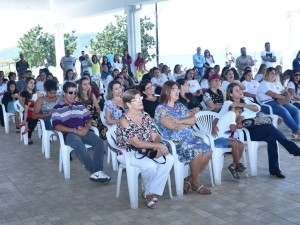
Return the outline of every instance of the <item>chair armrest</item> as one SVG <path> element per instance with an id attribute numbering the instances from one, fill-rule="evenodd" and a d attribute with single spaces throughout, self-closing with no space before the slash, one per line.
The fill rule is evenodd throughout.
<path id="1" fill-rule="evenodd" d="M 271 106 L 266 104 L 262 104 L 264 103 L 260 104 L 260 106 L 263 106 L 268 108 L 269 109 L 269 113 L 270 115 L 274 115 L 273 112 L 273 110 Z"/>
<path id="2" fill-rule="evenodd" d="M 99 138 L 99 131 L 95 126 L 91 126 L 90 130 L 92 130 Z"/>
<path id="3" fill-rule="evenodd" d="M 59 138 L 60 144 L 60 146 L 66 145 L 65 144 L 64 138 L 62 132 L 54 130 L 54 132 L 56 132 Z"/>
<path id="4" fill-rule="evenodd" d="M 163 141 L 169 143 L 169 144 L 171 148 L 171 153 L 173 156 L 177 156 L 178 157 L 176 150 L 176 147 L 173 141 L 163 138 L 162 139 Z"/>

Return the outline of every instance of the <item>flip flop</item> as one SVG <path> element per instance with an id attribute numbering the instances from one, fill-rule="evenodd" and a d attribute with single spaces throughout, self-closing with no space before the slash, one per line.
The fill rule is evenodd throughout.
<path id="1" fill-rule="evenodd" d="M 152 199 L 157 205 L 159 203 L 159 201 L 153 194 L 154 197 Z M 147 200 L 145 194 L 146 193 L 141 193 L 141 196 L 146 200 Z"/>
<path id="2" fill-rule="evenodd" d="M 204 195 L 209 195 L 213 193 L 208 189 L 205 187 L 203 186 L 205 185 L 200 185 L 202 186 L 197 187 L 199 188 L 191 187 L 191 189 L 199 194 Z"/>

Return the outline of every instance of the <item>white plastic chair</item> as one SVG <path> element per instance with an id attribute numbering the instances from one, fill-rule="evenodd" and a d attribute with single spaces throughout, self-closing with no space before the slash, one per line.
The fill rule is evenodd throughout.
<path id="1" fill-rule="evenodd" d="M 131 165 L 130 160 L 128 156 L 128 152 L 125 150 L 117 146 L 115 142 L 116 138 L 116 125 L 114 125 L 109 128 L 107 132 L 107 137 L 108 143 L 110 147 L 116 150 L 120 150 L 123 153 L 125 164 L 121 159 L 120 164 L 118 169 L 117 188 L 116 193 L 116 197 L 118 198 L 120 194 L 121 178 L 122 180 L 123 169 L 126 169 L 128 188 L 129 192 L 130 204 L 132 209 L 137 209 L 138 207 L 138 177 L 140 173 L 141 172 L 139 168 Z M 169 195 L 171 199 L 173 198 L 172 193 L 170 176 L 169 175 L 168 181 Z"/>
<path id="2" fill-rule="evenodd" d="M 19 118 L 20 124 L 23 120 L 23 113 L 24 109 L 20 102 L 18 101 L 20 100 L 18 100 L 14 102 L 14 106 L 15 110 L 19 113 Z M 22 133 L 25 129 L 25 126 L 22 126 L 20 130 L 20 138 L 21 142 L 23 140 L 25 145 L 28 145 L 28 133 L 27 133 L 24 135 L 22 135 Z"/>
<path id="3" fill-rule="evenodd" d="M 211 136 L 212 130 L 213 119 L 218 118 L 218 114 L 214 112 L 208 111 L 201 111 L 203 112 L 198 112 L 195 116 L 197 121 L 195 125 L 193 127 L 195 131 L 195 135 L 198 136 L 201 134 L 207 135 L 208 139 L 202 137 L 205 142 L 210 146 L 213 152 L 212 155 L 212 163 L 214 179 L 214 183 L 217 185 L 221 184 L 222 171 L 224 162 L 224 153 L 229 152 L 233 151 L 232 150 L 231 148 L 216 148 L 214 142 L 215 138 Z M 240 128 L 237 131 L 239 139 L 243 142 L 243 132 Z M 242 156 L 244 164 L 247 165 L 247 161 L 246 154 L 243 153 L 243 156 Z"/>
<path id="4" fill-rule="evenodd" d="M 53 140 L 52 137 L 57 134 L 52 130 L 46 130 L 45 125 L 45 123 L 43 119 L 39 119 L 39 123 L 41 127 L 42 139 L 42 153 L 44 153 L 46 159 L 50 158 L 50 140 Z"/>
<path id="5" fill-rule="evenodd" d="M 112 161 L 112 165 L 113 171 L 118 171 L 118 165 L 117 156 L 116 152 L 113 149 L 112 150 L 108 144 L 107 155 L 107 164 L 110 164 L 110 160 Z M 100 117 L 103 124 L 105 126 L 109 129 L 109 128 L 113 126 L 108 124 L 107 124 L 105 116 L 105 111 L 101 111 L 103 112 L 100 112 Z"/>
<path id="6" fill-rule="evenodd" d="M 9 132 L 9 119 L 11 118 L 14 124 L 15 122 L 15 115 L 14 113 L 10 113 L 6 112 L 5 106 L 6 105 L 2 104 L 2 97 L 4 96 L 1 96 L 0 99 L 1 106 L 2 108 L 4 123 L 5 129 L 5 133 L 8 134 Z"/>
<path id="7" fill-rule="evenodd" d="M 59 164 L 59 171 L 60 173 L 63 169 L 65 179 L 70 179 L 70 154 L 74 149 L 69 146 L 65 144 L 64 138 L 62 132 L 58 131 L 55 130 L 59 138 L 60 144 Z M 98 136 L 99 136 L 99 132 L 97 128 L 95 127 L 91 127 L 91 130 Z M 87 149 L 93 147 L 91 146 L 86 144 L 85 146 Z"/>

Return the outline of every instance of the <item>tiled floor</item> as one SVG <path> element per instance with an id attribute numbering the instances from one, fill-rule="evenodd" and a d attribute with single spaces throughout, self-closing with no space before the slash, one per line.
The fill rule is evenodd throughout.
<path id="1" fill-rule="evenodd" d="M 282 180 L 271 177 L 268 173 L 266 149 L 260 149 L 258 175 L 257 177 L 242 177 L 240 182 L 232 181 L 227 171 L 223 169 L 222 185 L 211 188 L 213 194 L 209 196 L 202 196 L 192 192 L 182 197 L 176 197 L 174 179 L 172 175 L 173 192 L 174 198 L 169 200 L 167 192 L 160 199 L 160 204 L 157 209 L 152 210 L 146 207 L 141 197 L 139 203 L 139 208 L 135 210 L 130 209 L 125 172 L 122 185 L 121 195 L 119 199 L 115 198 L 117 173 L 112 171 L 111 166 L 105 163 L 105 172 L 113 177 L 108 185 L 103 185 L 89 181 L 88 175 L 75 155 L 71 165 L 71 180 L 64 180 L 63 174 L 58 172 L 58 153 L 59 145 L 58 141 L 51 143 L 51 158 L 46 160 L 41 152 L 41 141 L 34 132 L 33 146 L 24 146 L 19 140 L 19 134 L 12 132 L 8 135 L 4 133 L 4 129 L 0 127 L 0 224 L 56 225 L 65 224 L 83 224 L 87 225 L 98 224 L 193 224 L 273 224 L 300 224 L 300 178 L 299 173 L 300 167 L 299 163 L 300 157 L 296 158 L 288 154 L 284 149 L 280 150 L 281 167 L 287 178 Z M 209 185 L 208 171 L 204 171 L 202 178 L 203 183 Z M 231 156 L 226 156 L 224 168 L 230 163 Z"/>

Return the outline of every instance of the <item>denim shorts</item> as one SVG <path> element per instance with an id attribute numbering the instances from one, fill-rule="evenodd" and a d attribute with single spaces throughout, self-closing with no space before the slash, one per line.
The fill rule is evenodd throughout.
<path id="1" fill-rule="evenodd" d="M 237 140 L 236 138 L 228 138 L 220 137 L 222 138 L 218 138 L 214 140 L 215 147 L 220 148 L 228 148 L 228 144 L 230 140 L 234 140 L 238 141 Z"/>

